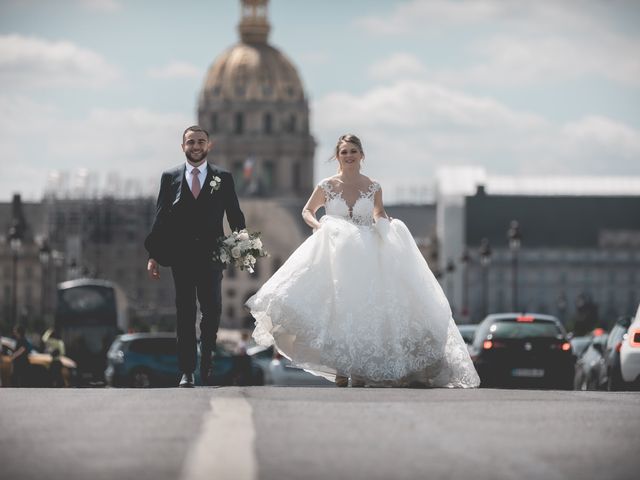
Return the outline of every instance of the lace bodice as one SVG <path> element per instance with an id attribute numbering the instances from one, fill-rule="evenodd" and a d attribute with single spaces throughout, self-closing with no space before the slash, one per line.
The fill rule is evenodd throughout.
<path id="1" fill-rule="evenodd" d="M 325 211 L 327 215 L 333 215 L 342 217 L 352 223 L 364 226 L 371 226 L 374 222 L 373 211 L 374 213 L 374 195 L 381 188 L 379 183 L 375 181 L 371 183 L 366 191 L 359 191 L 359 196 L 353 205 L 349 206 L 343 196 L 343 191 L 335 188 L 328 180 L 324 180 L 319 185 L 323 190 L 325 194 Z"/>

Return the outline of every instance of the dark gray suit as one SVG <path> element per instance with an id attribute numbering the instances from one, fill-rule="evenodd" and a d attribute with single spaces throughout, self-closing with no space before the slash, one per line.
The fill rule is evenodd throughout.
<path id="1" fill-rule="evenodd" d="M 196 296 L 203 314 L 200 325 L 202 354 L 205 361 L 214 348 L 221 314 L 221 282 L 223 265 L 212 260 L 213 251 L 217 246 L 218 239 L 224 235 L 223 218 L 226 212 L 228 223 L 232 230 L 245 229 L 245 220 L 239 204 L 231 174 L 214 165 L 207 164 L 207 175 L 198 198 L 194 197 L 185 178 L 185 165 L 183 164 L 163 173 L 157 203 L 156 214 L 151 231 L 144 243 L 150 257 L 162 265 L 171 267 L 176 291 L 178 358 L 180 369 L 185 373 L 194 372 L 197 361 L 197 345 L 195 329 L 196 315 Z M 214 176 L 221 178 L 220 189 L 212 191 L 210 183 Z"/>

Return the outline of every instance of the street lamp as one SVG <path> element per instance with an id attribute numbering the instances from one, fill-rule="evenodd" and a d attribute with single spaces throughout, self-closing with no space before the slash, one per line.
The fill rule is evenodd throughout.
<path id="1" fill-rule="evenodd" d="M 452 259 L 449 259 L 445 267 L 447 279 L 447 293 L 450 299 L 450 303 L 453 303 L 454 298 L 453 275 L 455 271 L 455 265 Z M 452 309 L 453 311 L 453 306 Z"/>
<path id="2" fill-rule="evenodd" d="M 18 277 L 18 265 L 19 255 L 22 248 L 22 232 L 18 224 L 14 220 L 14 224 L 10 227 L 8 236 L 10 245 L 10 249 L 12 253 L 12 264 L 13 268 L 12 277 L 12 313 L 11 317 L 14 325 L 17 325 L 17 305 L 18 299 L 17 295 Z"/>
<path id="3" fill-rule="evenodd" d="M 471 261 L 471 257 L 467 248 L 465 248 L 461 257 L 460 260 L 464 268 L 463 275 L 463 281 L 462 304 L 462 317 L 468 317 L 469 313 L 468 302 L 469 277 L 468 272 L 469 268 L 468 267 Z"/>
<path id="4" fill-rule="evenodd" d="M 520 231 L 518 220 L 512 220 L 509 228 L 507 232 L 507 236 L 512 257 L 512 309 L 514 312 L 518 311 L 518 281 L 517 277 L 518 273 L 518 251 L 521 246 L 522 235 Z"/>
<path id="5" fill-rule="evenodd" d="M 41 320 L 44 322 L 47 308 L 47 302 L 46 304 L 48 290 L 47 286 L 48 282 L 49 265 L 52 257 L 52 252 L 50 247 L 46 238 L 42 242 L 39 252 L 39 258 L 42 268 L 42 273 L 41 278 L 42 282 L 41 289 Z"/>
<path id="6" fill-rule="evenodd" d="M 483 300 L 483 318 L 488 314 L 488 268 L 491 261 L 491 257 L 492 253 L 490 244 L 488 238 L 483 238 L 480 245 L 479 252 L 480 262 L 482 269 Z"/>

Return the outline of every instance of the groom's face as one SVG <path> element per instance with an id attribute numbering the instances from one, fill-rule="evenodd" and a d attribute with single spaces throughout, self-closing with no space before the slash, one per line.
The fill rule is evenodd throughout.
<path id="1" fill-rule="evenodd" d="M 189 162 L 193 164 L 199 164 L 205 160 L 212 146 L 212 145 L 204 132 L 198 131 L 188 131 L 185 135 L 184 142 L 182 148 Z"/>

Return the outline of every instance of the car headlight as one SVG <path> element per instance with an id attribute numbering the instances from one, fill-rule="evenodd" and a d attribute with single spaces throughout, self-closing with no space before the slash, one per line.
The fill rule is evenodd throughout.
<path id="1" fill-rule="evenodd" d="M 124 361 L 124 352 L 121 350 L 117 350 L 113 352 L 109 352 L 108 357 L 111 362 L 115 364 L 122 364 Z"/>

